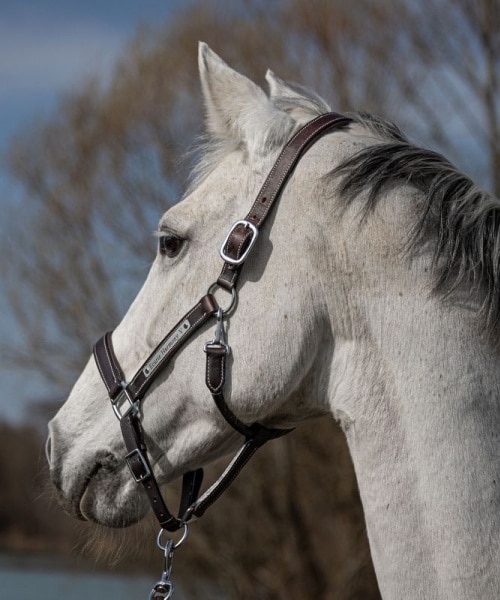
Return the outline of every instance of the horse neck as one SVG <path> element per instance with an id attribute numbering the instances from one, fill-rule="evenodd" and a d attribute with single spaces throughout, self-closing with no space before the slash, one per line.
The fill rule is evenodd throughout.
<path id="1" fill-rule="evenodd" d="M 383 598 L 439 598 L 499 598 L 500 585 L 500 373 L 498 356 L 478 334 L 478 324 L 470 308 L 436 298 L 429 293 L 428 260 L 424 254 L 408 264 L 393 249 L 390 253 L 367 232 L 365 249 L 360 236 L 344 230 L 337 235 L 336 261 L 329 299 L 335 339 L 335 347 L 329 391 L 332 410 L 346 433 L 360 489 L 374 562 Z"/>

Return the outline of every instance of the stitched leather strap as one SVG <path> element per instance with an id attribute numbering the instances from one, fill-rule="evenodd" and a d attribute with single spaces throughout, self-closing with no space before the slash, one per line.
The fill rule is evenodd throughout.
<path id="1" fill-rule="evenodd" d="M 205 345 L 206 359 L 206 384 L 210 391 L 217 407 L 224 418 L 230 426 L 244 436 L 247 440 L 258 438 L 259 442 L 258 447 L 263 443 L 289 433 L 292 429 L 277 429 L 265 427 L 259 423 L 254 423 L 251 425 L 247 425 L 240 420 L 229 407 L 224 397 L 223 390 L 225 379 L 226 358 L 228 350 L 226 345 L 213 343 Z"/>
<path id="2" fill-rule="evenodd" d="M 201 517 L 204 513 L 227 489 L 246 465 L 255 453 L 269 438 L 263 439 L 255 437 L 246 441 L 218 480 L 209 488 L 205 492 L 200 498 L 193 503 L 184 516 L 185 522 Z"/>
<path id="3" fill-rule="evenodd" d="M 107 332 L 103 337 L 98 340 L 93 349 L 94 357 L 99 371 L 107 389 L 109 397 L 114 400 L 122 389 L 121 383 L 125 380 L 125 376 L 118 362 L 114 352 L 111 338 L 112 332 Z"/>
<path id="4" fill-rule="evenodd" d="M 243 222 L 236 225 L 228 236 L 223 249 L 224 255 L 237 262 L 244 254 L 256 234 L 251 227 L 245 225 L 244 222 L 252 224 L 258 232 L 276 201 L 279 197 L 295 166 L 306 150 L 324 134 L 333 129 L 339 129 L 349 124 L 353 120 L 340 114 L 331 112 L 320 116 L 308 123 L 297 132 L 285 146 L 265 181 L 253 205 Z M 217 282 L 221 286 L 228 290 L 234 288 L 243 264 L 235 264 L 226 261 Z"/>
<path id="5" fill-rule="evenodd" d="M 162 368 L 175 354 L 180 348 L 218 309 L 218 305 L 213 295 L 207 294 L 177 323 L 161 341 L 139 369 L 127 386 L 127 393 L 132 402 L 142 399 L 158 373 Z M 107 332 L 95 345 L 93 351 L 97 366 L 108 391 L 110 398 L 115 401 L 120 394 L 125 394 L 122 384 L 125 380 L 125 377 L 113 351 L 111 332 Z"/>
<path id="6" fill-rule="evenodd" d="M 140 368 L 129 384 L 130 391 L 134 399 L 142 398 L 154 380 L 157 374 L 169 361 L 186 341 L 191 337 L 193 333 L 203 325 L 219 308 L 217 302 L 212 294 L 207 294 L 181 319 L 161 342 Z"/>
<path id="7" fill-rule="evenodd" d="M 97 366 L 106 387 L 115 413 L 120 420 L 121 429 L 127 451 L 126 462 L 136 482 L 141 484 L 147 495 L 153 511 L 161 527 L 169 531 L 175 531 L 183 526 L 183 515 L 194 502 L 198 496 L 203 477 L 203 469 L 189 471 L 184 475 L 178 517 L 174 516 L 169 510 L 163 498 L 149 459 L 142 426 L 138 414 L 138 404 L 158 373 L 180 348 L 218 309 L 218 304 L 212 294 L 207 294 L 178 322 L 162 340 L 140 368 L 129 384 L 126 383 L 124 374 L 114 352 L 111 332 L 106 333 L 95 345 L 93 351 Z"/>
<path id="8" fill-rule="evenodd" d="M 128 453 L 125 458 L 127 464 L 136 482 L 141 483 L 147 495 L 153 511 L 161 527 L 169 531 L 175 531 L 183 526 L 183 517 L 187 510 L 195 501 L 198 496 L 203 477 L 203 469 L 188 472 L 184 475 L 178 517 L 174 516 L 169 510 L 162 496 L 160 489 L 153 472 L 148 455 L 141 423 L 136 412 L 130 411 L 120 422 L 121 430 Z"/>

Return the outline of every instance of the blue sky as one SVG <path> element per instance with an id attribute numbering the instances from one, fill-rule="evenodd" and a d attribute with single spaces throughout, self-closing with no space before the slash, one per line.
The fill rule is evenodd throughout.
<path id="1" fill-rule="evenodd" d="M 126 43 L 140 24 L 154 24 L 166 20 L 175 8 L 189 3 L 176 0 L 57 0 L 0 0 L 0 149 L 4 149 L 9 136 L 25 123 L 29 123 L 50 109 L 61 92 L 68 91 L 86 76 L 97 73 L 105 76 Z"/>
<path id="2" fill-rule="evenodd" d="M 153 25 L 166 21 L 176 8 L 188 5 L 189 1 L 173 0 L 0 0 L 0 155 L 4 151 L 12 134 L 47 114 L 52 110 L 61 94 L 70 91 L 86 77 L 95 74 L 105 78 L 127 42 L 141 24 Z M 26 416 L 27 399 L 42 395 L 36 391 L 37 382 L 33 379 L 28 382 L 17 374 L 0 371 L 2 381 L 1 418 L 17 423 Z M 16 198 L 16 187 L 0 170 L 0 206 L 3 216 L 0 228 L 8 226 L 5 209 Z M 0 297 L 0 336 L 15 336 Z"/>

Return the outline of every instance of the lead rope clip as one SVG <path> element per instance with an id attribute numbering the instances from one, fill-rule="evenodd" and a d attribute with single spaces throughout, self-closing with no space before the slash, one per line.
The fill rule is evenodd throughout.
<path id="1" fill-rule="evenodd" d="M 223 347 L 228 355 L 230 351 L 230 348 L 226 341 L 226 334 L 224 324 L 224 311 L 219 307 L 215 313 L 216 319 L 216 327 L 213 339 L 205 343 L 204 350 L 206 353 L 208 347 L 212 346 Z"/>
<path id="2" fill-rule="evenodd" d="M 164 554 L 164 562 L 163 571 L 160 580 L 156 582 L 151 591 L 149 596 L 149 600 L 168 600 L 173 596 L 174 590 L 174 586 L 170 579 L 173 563 L 174 552 L 182 543 L 186 539 L 188 531 L 188 526 L 184 523 L 184 531 L 180 540 L 176 544 L 172 539 L 168 539 L 164 545 L 162 542 L 162 535 L 165 530 L 161 529 L 157 538 L 157 544 Z"/>

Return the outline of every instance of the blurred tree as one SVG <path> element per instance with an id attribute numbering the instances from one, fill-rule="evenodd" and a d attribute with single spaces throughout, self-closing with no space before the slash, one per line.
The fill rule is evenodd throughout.
<path id="1" fill-rule="evenodd" d="M 63 550 L 70 551 L 78 537 L 78 524 L 74 522 L 52 503 L 47 500 L 51 497 L 46 493 L 47 477 L 42 437 L 37 429 L 29 426 L 15 427 L 0 422 L 0 545 L 1 549 L 27 550 L 31 551 L 43 548 L 50 551 Z"/>
<path id="2" fill-rule="evenodd" d="M 422 139 L 439 145 L 452 159 L 477 178 L 496 195 L 500 195 L 500 0 L 424 0 L 418 3 L 408 2 L 408 25 L 401 60 L 404 67 L 397 70 L 399 83 L 412 112 L 416 130 Z"/>
<path id="3" fill-rule="evenodd" d="M 180 198 L 190 163 L 178 164 L 189 140 L 196 138 L 202 122 L 196 60 L 196 41 L 203 38 L 234 67 L 261 83 L 268 66 L 279 75 L 311 86 L 329 99 L 336 110 L 365 109 L 409 125 L 423 140 L 439 145 L 495 185 L 498 193 L 499 155 L 498 116 L 499 44 L 498 0 L 444 0 L 400 1 L 282 0 L 272 3 L 258 0 L 195 2 L 164 26 L 140 31 L 123 55 L 108 85 L 92 79 L 83 83 L 80 92 L 62 99 L 56 114 L 45 123 L 18 134 L 7 155 L 7 168 L 26 191 L 18 228 L 12 223 L 2 248 L 4 284 L 13 316 L 23 334 L 18 344 L 2 346 L 3 363 L 43 377 L 53 396 L 53 407 L 60 404 L 85 363 L 93 340 L 117 323 L 145 276 L 156 249 L 151 233 L 161 213 Z M 175 568 L 182 572 L 187 586 L 193 574 L 222 588 L 230 597 L 270 599 L 336 598 L 368 600 L 379 597 L 368 552 L 354 476 L 342 434 L 334 424 L 327 421 L 304 429 L 263 449 L 249 470 L 197 527 Z M 473 143 L 484 150 L 475 164 L 467 163 Z M 99 544 L 99 549 L 115 547 L 114 534 Z M 122 544 L 124 560 L 140 559 Z M 467 127 L 467 140 L 455 135 Z M 203 596 L 199 589 L 193 589 L 193 597 Z"/>

